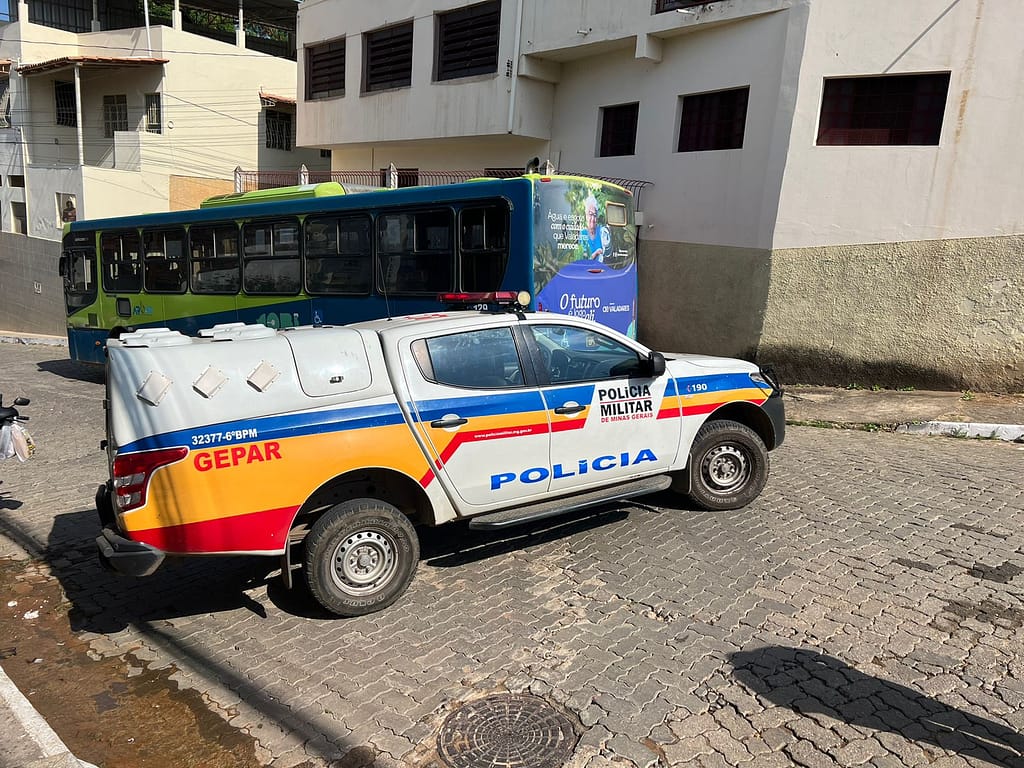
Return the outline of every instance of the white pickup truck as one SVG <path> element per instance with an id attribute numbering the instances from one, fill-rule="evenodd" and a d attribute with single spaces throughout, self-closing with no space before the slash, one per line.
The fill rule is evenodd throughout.
<path id="1" fill-rule="evenodd" d="M 220 325 L 194 338 L 163 329 L 146 329 L 108 342 L 106 440 L 111 475 L 96 497 L 103 530 L 96 542 L 104 564 L 136 577 L 153 573 L 167 555 L 258 554 L 281 557 L 285 582 L 291 585 L 291 556 L 301 554 L 308 587 L 324 609 L 348 617 L 380 610 L 395 601 L 409 585 L 419 561 L 416 524 L 433 526 L 468 517 L 470 527 L 496 529 L 672 487 L 706 510 L 734 509 L 755 500 L 768 479 L 768 452 L 784 441 L 782 391 L 769 373 L 741 360 L 692 355 L 662 355 L 593 322 L 554 314 L 453 312 L 374 321 L 342 327 L 309 327 L 275 331 L 262 326 Z"/>

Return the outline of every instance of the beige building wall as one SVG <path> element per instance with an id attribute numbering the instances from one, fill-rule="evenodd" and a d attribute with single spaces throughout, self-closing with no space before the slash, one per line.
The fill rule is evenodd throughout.
<path id="1" fill-rule="evenodd" d="M 1024 234 L 1024 146 L 1016 136 L 1024 106 L 1024 47 L 1019 44 L 1020 3 L 988 0 L 722 0 L 677 12 L 653 13 L 651 0 L 597 0 L 572 4 L 556 0 L 503 1 L 498 73 L 440 84 L 431 81 L 433 13 L 471 4 L 470 0 L 363 3 L 346 0 L 305 0 L 299 13 L 300 46 L 348 34 L 346 96 L 299 104 L 300 135 L 308 142 L 334 149 L 334 168 L 380 168 L 389 162 L 423 169 L 518 165 L 531 156 L 549 157 L 562 169 L 652 182 L 643 192 L 639 256 L 639 338 L 662 349 L 735 355 L 777 363 L 785 380 L 988 389 L 1024 389 L 1024 286 L 1020 239 Z M 824 79 L 828 77 L 950 72 L 950 83 L 939 146 L 816 146 Z M 742 150 L 676 152 L 682 97 L 737 87 L 750 87 Z M 412 16 L 416 18 L 412 87 L 361 96 L 361 33 Z M 601 108 L 634 102 L 640 102 L 635 155 L 599 158 Z"/>
<path id="2" fill-rule="evenodd" d="M 169 179 L 169 211 L 185 210 L 198 208 L 201 202 L 211 196 L 225 194 L 234 192 L 234 182 L 225 180 L 171 175 Z"/>

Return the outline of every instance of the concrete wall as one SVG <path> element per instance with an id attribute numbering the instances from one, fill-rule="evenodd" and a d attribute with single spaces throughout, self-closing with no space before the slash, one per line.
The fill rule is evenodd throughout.
<path id="1" fill-rule="evenodd" d="M 758 361 L 777 363 L 786 382 L 926 387 L 1024 392 L 1024 235 L 1009 237 L 923 241 L 778 250 L 773 253 Z"/>
<path id="2" fill-rule="evenodd" d="M 66 334 L 62 281 L 58 274 L 59 243 L 0 231 L 0 329 L 7 331 L 59 335 Z"/>
<path id="3" fill-rule="evenodd" d="M 1019 41 L 1022 4 L 979 0 L 919 0 L 915 2 L 814 0 L 810 5 L 809 26 L 797 85 L 798 97 L 772 247 L 785 249 L 811 246 L 1024 234 L 1024 186 L 1020 182 L 1020 169 L 1024 164 L 1024 146 L 1019 140 L 1019 120 L 1024 111 L 1024 80 L 1014 74 L 1024 70 L 1024 48 Z M 832 76 L 951 72 L 939 146 L 815 146 L 824 79 Z"/>

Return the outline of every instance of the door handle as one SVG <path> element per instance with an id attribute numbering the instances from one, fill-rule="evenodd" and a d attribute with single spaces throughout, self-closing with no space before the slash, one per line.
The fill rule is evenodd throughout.
<path id="1" fill-rule="evenodd" d="M 577 405 L 568 406 L 570 405 L 557 407 L 553 410 L 556 414 L 565 415 L 570 415 L 578 413 L 586 409 L 586 405 Z"/>
<path id="2" fill-rule="evenodd" d="M 460 426 L 467 423 L 469 419 L 463 418 L 450 418 L 450 417 L 432 421 L 429 425 L 433 428 L 450 428 Z"/>

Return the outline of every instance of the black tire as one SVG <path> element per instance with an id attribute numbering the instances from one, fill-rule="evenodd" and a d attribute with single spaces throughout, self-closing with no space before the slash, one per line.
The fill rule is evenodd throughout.
<path id="1" fill-rule="evenodd" d="M 392 505 L 374 499 L 354 499 L 335 506 L 322 515 L 312 528 L 305 541 L 305 575 L 310 591 L 319 604 L 333 614 L 347 617 L 364 615 L 381 610 L 395 602 L 404 592 L 413 578 L 419 559 L 419 544 L 416 532 L 408 518 Z"/>
<path id="2" fill-rule="evenodd" d="M 749 427 L 731 420 L 713 420 L 704 424 L 697 433 L 690 451 L 688 497 L 702 509 L 717 511 L 737 509 L 750 503 L 760 494 L 766 484 L 769 468 L 768 451 L 762 439 Z"/>

